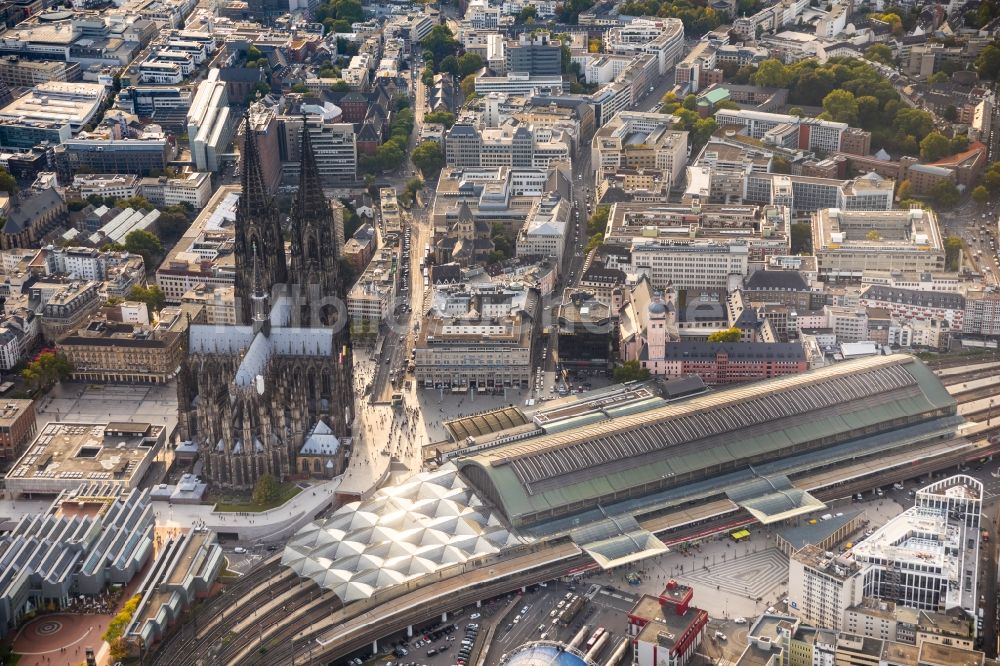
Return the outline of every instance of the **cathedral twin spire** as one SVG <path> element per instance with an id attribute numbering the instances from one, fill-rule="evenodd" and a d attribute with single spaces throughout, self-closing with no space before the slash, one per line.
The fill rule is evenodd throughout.
<path id="1" fill-rule="evenodd" d="M 324 194 L 311 137 L 304 116 L 303 121 L 299 186 L 290 223 L 290 253 L 286 264 L 285 247 L 279 212 L 267 190 L 255 135 L 247 114 L 244 125 L 242 192 L 236 214 L 236 262 L 235 297 L 241 323 L 250 323 L 254 318 L 255 280 L 259 280 L 269 294 L 274 285 L 294 284 L 304 288 L 318 284 L 322 296 L 341 295 L 332 209 Z"/>

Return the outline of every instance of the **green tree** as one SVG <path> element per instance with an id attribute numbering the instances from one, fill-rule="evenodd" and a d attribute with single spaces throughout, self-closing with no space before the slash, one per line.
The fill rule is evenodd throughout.
<path id="1" fill-rule="evenodd" d="M 584 248 L 584 252 L 588 253 L 600 246 L 604 240 L 604 233 L 598 233 L 589 237 L 588 242 Z"/>
<path id="2" fill-rule="evenodd" d="M 349 84 L 345 81 L 341 79 L 335 82 L 328 87 L 331 92 L 349 92 L 350 88 Z"/>
<path id="3" fill-rule="evenodd" d="M 928 112 L 914 108 L 904 107 L 899 110 L 895 117 L 894 124 L 899 131 L 917 138 L 917 141 L 921 139 L 934 129 L 934 125 L 933 116 Z"/>
<path id="4" fill-rule="evenodd" d="M 942 83 L 947 82 L 950 78 L 946 72 L 942 71 L 938 71 L 931 75 L 928 80 L 930 84 Z"/>
<path id="5" fill-rule="evenodd" d="M 537 9 L 531 5 L 527 5 L 522 8 L 515 18 L 515 23 L 519 24 L 534 23 L 537 18 Z"/>
<path id="6" fill-rule="evenodd" d="M 600 205 L 594 210 L 587 223 L 587 232 L 588 236 L 600 233 L 604 233 L 606 230 L 607 223 L 610 210 L 610 206 L 604 205 Z"/>
<path id="7" fill-rule="evenodd" d="M 901 181 L 897 189 L 897 199 L 900 201 L 912 198 L 912 182 L 908 179 L 906 179 Z"/>
<path id="8" fill-rule="evenodd" d="M 871 60 L 885 64 L 893 64 L 893 57 L 891 48 L 885 44 L 881 43 L 876 43 L 869 47 L 865 52 L 865 57 Z"/>
<path id="9" fill-rule="evenodd" d="M 972 190 L 971 195 L 972 197 L 978 204 L 983 205 L 989 202 L 990 194 L 986 187 L 982 185 L 979 185 Z"/>
<path id="10" fill-rule="evenodd" d="M 66 379 L 73 373 L 73 366 L 63 354 L 48 350 L 40 353 L 21 371 L 21 376 L 33 390 L 42 390 L 46 391 L 56 383 Z"/>
<path id="11" fill-rule="evenodd" d="M 960 197 L 960 193 L 954 183 L 947 181 L 940 181 L 929 189 L 928 194 L 930 198 L 939 209 L 952 209 L 958 202 Z"/>
<path id="12" fill-rule="evenodd" d="M 139 229 L 133 231 L 126 235 L 124 247 L 127 251 L 142 256 L 146 269 L 148 270 L 154 267 L 156 259 L 163 251 L 162 241 L 150 232 Z"/>
<path id="13" fill-rule="evenodd" d="M 787 159 L 776 155 L 772 160 L 771 171 L 772 173 L 785 174 L 791 174 L 791 166 Z"/>
<path id="14" fill-rule="evenodd" d="M 976 70 L 980 78 L 991 81 L 996 80 L 1000 74 L 1000 46 L 996 40 L 984 48 L 980 53 L 976 60 L 975 64 Z"/>
<path id="15" fill-rule="evenodd" d="M 464 77 L 479 71 L 484 65 L 482 57 L 474 53 L 466 53 L 459 57 L 457 61 L 458 69 L 457 76 Z"/>
<path id="16" fill-rule="evenodd" d="M 5 168 L 0 168 L 0 191 L 6 192 L 11 194 L 17 191 L 17 183 L 13 176 Z"/>
<path id="17" fill-rule="evenodd" d="M 685 109 L 692 111 L 697 111 L 697 96 L 693 93 L 685 96 L 682 105 Z"/>
<path id="18" fill-rule="evenodd" d="M 801 107 L 795 106 L 789 109 L 788 114 L 794 116 L 799 117 L 803 117 L 804 113 Z"/>
<path id="19" fill-rule="evenodd" d="M 845 90 L 834 90 L 827 95 L 823 100 L 822 105 L 826 113 L 830 115 L 831 120 L 838 122 L 844 122 L 852 125 L 856 124 L 859 110 L 857 101 L 853 93 Z"/>
<path id="20" fill-rule="evenodd" d="M 762 62 L 758 65 L 756 73 L 753 76 L 753 81 L 756 85 L 765 87 L 788 88 L 791 78 L 784 64 L 775 59 L 770 59 Z"/>
<path id="21" fill-rule="evenodd" d="M 707 338 L 707 342 L 739 342 L 742 332 L 740 328 L 733 327 L 728 329 L 710 334 Z"/>
<path id="22" fill-rule="evenodd" d="M 433 27 L 430 32 L 420 43 L 423 49 L 430 51 L 435 65 L 439 65 L 444 58 L 450 55 L 456 55 L 462 45 L 455 38 L 449 27 L 443 24 L 438 24 Z"/>
<path id="23" fill-rule="evenodd" d="M 468 100 L 476 95 L 475 88 L 475 75 L 468 75 L 460 81 L 460 89 L 463 95 L 463 99 Z"/>
<path id="24" fill-rule="evenodd" d="M 646 380 L 650 378 L 650 371 L 646 368 L 642 368 L 638 360 L 629 360 L 614 369 L 614 382 L 621 383 Z"/>
<path id="25" fill-rule="evenodd" d="M 299 94 L 305 94 L 309 92 L 308 86 L 305 83 L 299 82 L 291 85 L 291 92 Z"/>
<path id="26" fill-rule="evenodd" d="M 278 499 L 280 489 L 277 481 L 274 476 L 268 474 L 264 474 L 260 476 L 255 484 L 252 495 L 253 502 L 258 505 L 265 506 L 272 503 Z"/>
<path id="27" fill-rule="evenodd" d="M 429 178 L 438 172 L 445 164 L 445 157 L 440 145 L 437 141 L 429 140 L 423 142 L 414 148 L 411 158 L 412 162 L 421 172 L 425 178 Z"/>
<path id="28" fill-rule="evenodd" d="M 795 223 L 791 225 L 791 236 L 790 241 L 792 254 L 811 254 L 811 225 L 808 223 Z"/>
<path id="29" fill-rule="evenodd" d="M 156 225 L 159 233 L 163 238 L 174 241 L 180 238 L 187 229 L 191 221 L 188 215 L 174 211 L 166 212 L 161 210 L 161 214 L 156 221 Z"/>
<path id="30" fill-rule="evenodd" d="M 450 74 L 453 76 L 457 76 L 459 72 L 459 67 L 457 58 L 453 55 L 448 55 L 442 59 L 437 68 L 437 72 Z"/>
<path id="31" fill-rule="evenodd" d="M 129 300 L 144 302 L 150 311 L 159 312 L 165 305 L 165 297 L 158 285 L 153 284 L 146 287 L 138 286 L 134 286 L 129 293 Z"/>
<path id="32" fill-rule="evenodd" d="M 945 238 L 944 245 L 946 255 L 945 258 L 946 260 L 945 267 L 947 271 L 954 272 L 958 271 L 964 246 L 962 239 L 960 237 L 950 236 Z"/>
<path id="33" fill-rule="evenodd" d="M 951 154 L 951 143 L 947 137 L 935 131 L 926 135 L 920 143 L 920 155 L 923 160 L 929 162 L 936 161 L 950 154 Z"/>
<path id="34" fill-rule="evenodd" d="M 424 123 L 438 123 L 443 125 L 447 128 L 450 128 L 454 125 L 456 118 L 455 114 L 448 111 L 441 110 L 425 114 L 424 119 Z"/>

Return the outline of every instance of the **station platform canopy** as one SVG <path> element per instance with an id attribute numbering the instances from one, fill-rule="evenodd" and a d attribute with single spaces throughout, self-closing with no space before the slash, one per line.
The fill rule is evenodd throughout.
<path id="1" fill-rule="evenodd" d="M 571 531 L 571 539 L 605 570 L 610 569 L 668 552 L 668 547 L 654 535 L 640 526 L 633 516 L 624 515 L 611 517 Z"/>
<path id="2" fill-rule="evenodd" d="M 745 509 L 762 524 L 770 524 L 796 516 L 810 513 L 826 508 L 826 505 L 804 490 L 795 487 L 785 475 L 773 475 L 771 476 L 761 476 L 726 491 L 726 495 L 732 502 Z"/>

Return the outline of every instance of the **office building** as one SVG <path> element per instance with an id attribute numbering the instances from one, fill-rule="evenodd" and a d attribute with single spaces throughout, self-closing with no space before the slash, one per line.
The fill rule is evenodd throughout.
<path id="1" fill-rule="evenodd" d="M 549 33 L 542 31 L 537 32 L 522 32 L 519 36 L 517 41 L 509 43 L 506 48 L 506 68 L 507 72 L 525 73 L 533 77 L 560 77 L 562 72 L 561 61 L 561 42 L 552 39 Z"/>
<path id="2" fill-rule="evenodd" d="M 206 79 L 199 83 L 187 115 L 187 129 L 191 150 L 192 159 L 196 170 L 214 172 L 221 168 L 220 155 L 227 151 L 239 120 L 231 112 L 226 83 L 220 79 L 218 68 L 212 68 Z"/>
<path id="3" fill-rule="evenodd" d="M 592 141 L 592 167 L 599 177 L 606 173 L 615 173 L 619 168 L 637 169 L 656 169 L 669 174 L 669 184 L 676 184 L 684 177 L 687 160 L 688 133 L 671 129 L 672 125 L 668 117 L 661 114 L 623 111 L 618 113 L 596 132 Z"/>
<path id="4" fill-rule="evenodd" d="M 62 183 L 63 173 L 71 178 L 73 173 L 87 172 L 98 173 L 122 173 L 146 175 L 152 170 L 164 170 L 174 155 L 174 149 L 166 137 L 158 136 L 118 139 L 107 137 L 95 136 L 91 137 L 69 139 L 54 147 L 54 162 Z"/>
<path id="5" fill-rule="evenodd" d="M 529 385 L 532 375 L 532 348 L 536 335 L 536 318 L 540 305 L 537 291 L 520 286 L 478 285 L 459 284 L 435 289 L 431 298 L 431 307 L 421 325 L 415 348 L 415 376 L 420 386 L 460 392 L 473 388 L 483 391 L 501 392 L 505 387 L 524 388 Z"/>
<path id="6" fill-rule="evenodd" d="M 283 182 L 296 182 L 301 154 L 301 142 L 303 119 L 308 127 L 318 169 L 324 185 L 351 184 L 357 180 L 357 138 L 352 124 L 341 121 L 342 111 L 328 102 L 323 105 L 303 104 L 300 109 L 300 115 L 290 115 L 278 117 L 279 139 Z"/>
<path id="7" fill-rule="evenodd" d="M 956 475 L 933 483 L 917 491 L 913 506 L 894 518 L 852 548 L 852 556 L 864 569 L 864 595 L 888 600 L 917 609 L 943 612 L 959 607 L 972 617 L 978 605 L 979 532 L 983 498 L 983 484 L 976 479 L 963 475 Z"/>
<path id="8" fill-rule="evenodd" d="M 30 149 L 44 140 L 54 144 L 68 140 L 93 120 L 105 98 L 107 91 L 104 85 L 78 82 L 49 81 L 37 85 L 27 94 L 11 102 L 0 111 L 0 146 L 17 149 Z"/>
<path id="9" fill-rule="evenodd" d="M 135 422 L 90 423 L 52 422 L 44 426 L 23 454 L 14 464 L 6 479 L 6 489 L 15 497 L 26 495 L 54 495 L 77 488 L 82 483 L 100 483 L 111 489 L 133 490 L 137 488 L 165 442 L 166 426 Z"/>
<path id="10" fill-rule="evenodd" d="M 828 152 L 840 151 L 843 134 L 847 131 L 848 125 L 844 123 L 787 115 L 748 110 L 720 109 L 715 114 L 716 122 L 721 126 L 735 125 L 745 127 L 749 136 L 764 142 L 784 147 L 817 150 Z"/>
<path id="11" fill-rule="evenodd" d="M 639 272 L 647 274 L 653 287 L 659 290 L 671 285 L 678 289 L 727 289 L 733 281 L 740 281 L 747 274 L 748 258 L 748 245 L 744 242 L 725 243 L 709 241 L 663 241 L 636 239 L 631 248 L 631 264 L 621 265 L 617 261 L 608 267 Z"/>
<path id="12" fill-rule="evenodd" d="M 212 195 L 212 181 L 211 174 L 206 172 L 185 172 L 176 177 L 161 176 L 156 178 L 143 178 L 139 183 L 139 193 L 154 205 L 167 207 L 180 204 L 186 204 L 197 211 L 204 208 Z"/>
<path id="13" fill-rule="evenodd" d="M 545 168 L 555 161 L 569 161 L 571 154 L 570 143 L 558 132 L 547 128 L 506 122 L 502 127 L 480 129 L 468 124 L 456 124 L 445 135 L 445 152 L 447 165 L 453 167 L 484 167 Z"/>
<path id="14" fill-rule="evenodd" d="M 634 202 L 612 203 L 609 213 L 607 227 L 602 231 L 606 243 L 626 245 L 654 240 L 673 241 L 708 241 L 720 244 L 737 243 L 746 245 L 749 262 L 765 262 L 770 256 L 786 256 L 790 250 L 790 210 L 783 206 L 727 205 L 693 202 L 689 205 Z"/>
<path id="15" fill-rule="evenodd" d="M 0 56 L 0 81 L 11 87 L 31 87 L 51 81 L 64 82 L 75 82 L 81 78 L 81 68 L 79 63 L 50 60 L 35 61 L 21 58 L 15 55 Z"/>
<path id="16" fill-rule="evenodd" d="M 663 591 L 658 597 L 643 594 L 628 613 L 628 635 L 635 644 L 635 666 L 685 666 L 694 656 L 705 637 L 709 620 L 707 612 L 691 605 L 694 590 L 672 579 L 667 582 Z"/>
<path id="17" fill-rule="evenodd" d="M 943 243 L 936 216 L 933 211 L 921 209 L 878 211 L 846 211 L 834 208 L 817 210 L 812 219 L 813 249 L 821 276 L 833 280 L 859 280 L 865 270 L 893 270 L 905 272 L 940 272 L 944 270 L 945 258 Z"/>
<path id="18" fill-rule="evenodd" d="M 506 75 L 500 76 L 492 76 L 478 75 L 475 80 L 475 92 L 481 96 L 493 92 L 498 92 L 516 95 L 527 95 L 541 93 L 560 93 L 563 89 L 564 83 L 561 74 L 535 76 L 524 72 L 508 71 Z"/>

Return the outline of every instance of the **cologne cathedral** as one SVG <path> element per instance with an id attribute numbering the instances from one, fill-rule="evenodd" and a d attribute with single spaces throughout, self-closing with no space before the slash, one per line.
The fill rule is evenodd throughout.
<path id="1" fill-rule="evenodd" d="M 350 436 L 353 402 L 347 316 L 339 270 L 334 208 L 324 195 L 307 124 L 303 123 L 299 187 L 286 234 L 279 213 L 265 187 L 256 140 L 248 118 L 242 154 L 242 189 L 235 220 L 235 326 L 193 324 L 189 327 L 188 354 L 180 372 L 178 384 L 179 426 L 182 438 L 195 443 L 204 462 L 204 475 L 211 483 L 226 488 L 251 489 L 260 476 L 268 474 L 280 480 L 293 476 L 309 475 L 329 478 L 343 471 L 345 438 Z M 285 236 L 290 240 L 286 259 Z"/>

